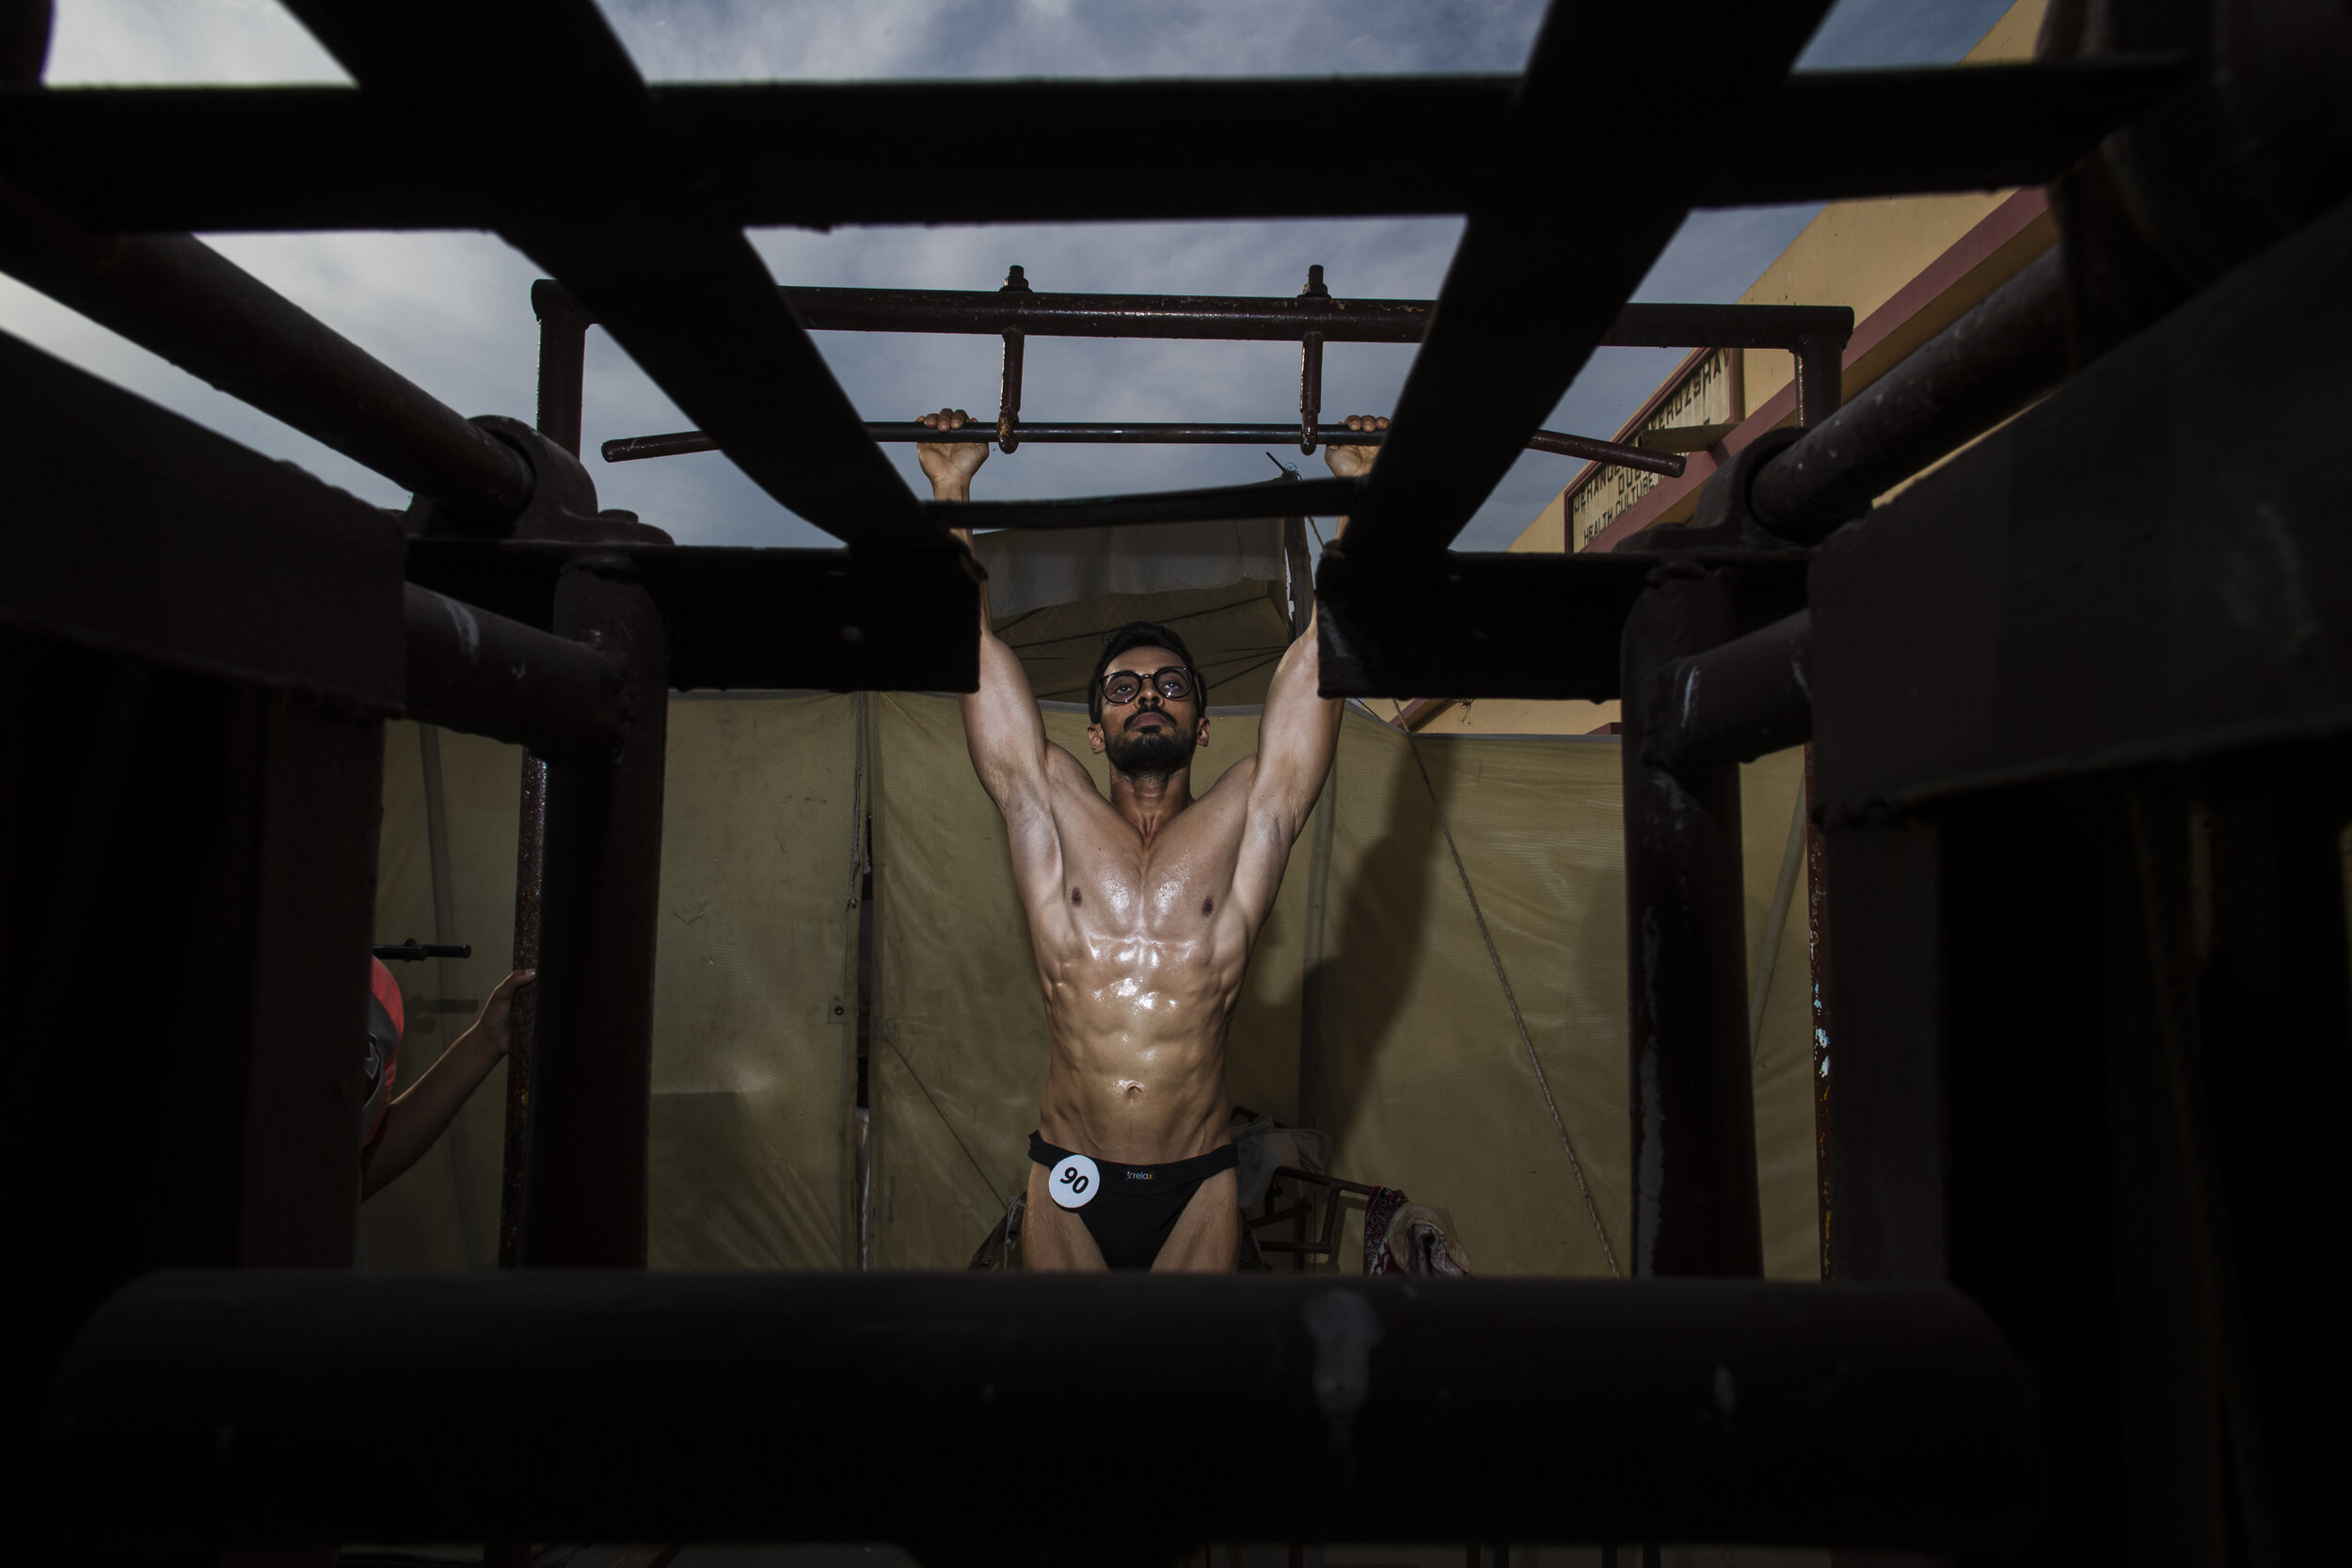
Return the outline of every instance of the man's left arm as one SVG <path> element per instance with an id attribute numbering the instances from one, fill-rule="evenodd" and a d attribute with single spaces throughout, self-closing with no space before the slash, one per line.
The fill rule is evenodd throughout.
<path id="1" fill-rule="evenodd" d="M 1250 784 L 1248 834 L 1236 874 L 1236 893 L 1251 907 L 1269 909 L 1290 850 L 1322 790 L 1335 754 L 1343 702 L 1320 696 L 1319 610 L 1279 663 L 1263 711 L 1259 748 Z M 1357 477 L 1369 472 L 1378 452 L 1375 446 L 1326 446 L 1326 461 L 1338 477 Z M 1350 430 L 1385 431 L 1390 420 L 1380 416 L 1350 416 L 1345 422 Z M 1338 518 L 1333 540 L 1343 536 L 1349 519 Z"/>
<path id="2" fill-rule="evenodd" d="M 1263 707 L 1255 771 L 1250 783 L 1250 815 L 1253 839 L 1261 830 L 1285 853 L 1296 836 L 1321 791 L 1335 752 L 1343 703 L 1320 696 L 1318 619 L 1311 615 L 1303 634 L 1285 652 L 1273 677 Z"/>

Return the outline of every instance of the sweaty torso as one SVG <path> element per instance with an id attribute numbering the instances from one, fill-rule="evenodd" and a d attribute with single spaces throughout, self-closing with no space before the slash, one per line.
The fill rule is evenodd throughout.
<path id="1" fill-rule="evenodd" d="M 1052 1035 L 1049 1075 L 1041 1108 L 1041 1130 L 1047 1142 L 1115 1160 L 1152 1164 L 1193 1157 L 1227 1141 L 1230 1112 L 1224 1083 L 1224 1040 L 1264 909 L 1235 895 L 1235 873 L 1251 832 L 1247 805 L 1255 759 L 1245 759 L 1148 838 L 1104 800 L 1074 757 L 1056 752 L 1051 829 L 1044 823 L 1025 849 L 1016 833 L 1015 855 Z"/>

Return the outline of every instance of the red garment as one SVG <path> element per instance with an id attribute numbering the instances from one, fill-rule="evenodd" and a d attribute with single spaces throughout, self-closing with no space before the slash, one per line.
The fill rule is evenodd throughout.
<path id="1" fill-rule="evenodd" d="M 405 1015 L 399 985 L 384 963 L 372 957 L 370 1022 L 365 1066 L 368 1091 L 364 1112 L 363 1148 L 371 1146 L 379 1135 L 390 1102 L 397 1071 L 397 1050 L 405 1030 Z"/>

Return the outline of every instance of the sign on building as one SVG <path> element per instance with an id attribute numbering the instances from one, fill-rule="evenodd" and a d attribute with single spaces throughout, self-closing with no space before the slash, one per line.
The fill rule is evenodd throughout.
<path id="1" fill-rule="evenodd" d="M 1619 442 L 1638 444 L 1641 432 L 1737 423 L 1744 418 L 1740 349 L 1716 349 L 1686 366 L 1681 374 L 1653 398 L 1644 414 L 1615 437 Z M 1582 549 L 1655 487 L 1660 476 L 1611 465 L 1597 465 L 1588 471 L 1567 497 L 1568 549 Z"/>

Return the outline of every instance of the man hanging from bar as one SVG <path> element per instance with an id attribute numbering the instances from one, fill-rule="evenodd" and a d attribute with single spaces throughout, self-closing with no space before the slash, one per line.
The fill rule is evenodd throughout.
<path id="1" fill-rule="evenodd" d="M 1318 797 L 1335 752 L 1342 704 L 1320 697 L 1317 628 L 1312 619 L 1278 665 L 1263 705 L 1259 752 L 1235 763 L 1197 800 L 1189 787 L 1192 752 L 1211 743 L 1206 686 L 1176 632 L 1135 622 L 1106 636 L 1089 691 L 1088 744 L 1108 759 L 1112 786 L 1106 801 L 1077 757 L 1049 741 L 1019 657 L 993 634 L 985 592 L 981 600 L 979 689 L 961 700 L 975 770 L 1007 820 L 1016 889 L 1026 911 L 1049 1026 L 1049 1071 L 1031 1149 L 1023 1257 L 1030 1269 L 1225 1272 L 1235 1267 L 1241 1221 L 1224 1070 L 1224 1043 L 1253 944 L 1277 895 L 1292 846 Z M 919 444 L 918 459 L 939 499 L 963 501 L 989 449 L 983 442 Z M 1369 468 L 1375 447 L 1327 446 L 1327 461 L 1343 478 Z M 961 429 L 969 416 L 952 408 L 921 418 L 932 429 Z M 1350 429 L 1385 429 L 1387 420 L 1353 417 Z"/>

